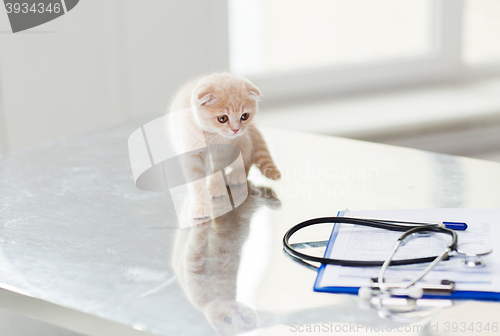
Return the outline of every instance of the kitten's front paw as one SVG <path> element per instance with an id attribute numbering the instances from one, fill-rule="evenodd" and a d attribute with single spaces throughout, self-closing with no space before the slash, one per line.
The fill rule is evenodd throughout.
<path id="1" fill-rule="evenodd" d="M 246 174 L 242 171 L 232 171 L 226 176 L 229 185 L 241 185 L 246 183 L 247 181 Z"/>
<path id="2" fill-rule="evenodd" d="M 209 194 L 214 198 L 221 197 L 227 194 L 227 189 L 225 183 L 220 183 L 216 185 L 212 184 L 208 186 Z"/>
<path id="3" fill-rule="evenodd" d="M 279 170 L 274 166 L 269 166 L 271 167 L 266 167 L 263 172 L 264 175 L 268 178 L 274 180 L 278 180 L 281 178 L 281 174 Z"/>
<path id="4" fill-rule="evenodd" d="M 222 174 L 218 173 L 216 174 L 210 175 L 208 181 L 208 191 L 209 195 L 213 198 L 221 197 L 222 196 L 227 195 L 227 192 L 226 185 L 223 178 Z"/>
<path id="5" fill-rule="evenodd" d="M 197 201 L 190 205 L 188 212 L 189 217 L 194 218 L 201 218 L 210 217 L 211 215 L 211 205 L 210 200 L 206 199 L 208 200 L 203 200 Z"/>

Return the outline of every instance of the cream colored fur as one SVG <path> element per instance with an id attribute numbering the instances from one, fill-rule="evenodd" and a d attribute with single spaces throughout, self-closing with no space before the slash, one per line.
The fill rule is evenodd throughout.
<path id="1" fill-rule="evenodd" d="M 250 168 L 254 163 L 265 176 L 271 179 L 277 179 L 281 176 L 272 159 L 262 135 L 252 122 L 258 108 L 258 99 L 261 93 L 248 79 L 227 73 L 215 73 L 207 76 L 198 78 L 185 85 L 175 96 L 170 109 L 171 112 L 182 111 L 186 112 L 175 116 L 170 123 L 170 132 L 175 139 L 174 144 L 180 153 L 184 153 L 196 148 L 202 148 L 207 145 L 228 144 L 237 146 L 240 150 L 243 158 L 245 169 L 245 175 L 233 172 L 227 176 L 228 184 L 244 184 Z M 214 177 L 209 177 L 207 184 L 203 179 L 189 184 L 191 201 L 189 216 L 193 218 L 209 217 L 211 213 L 211 197 L 218 197 L 228 192 Z M 200 153 L 194 153 L 185 162 L 186 173 L 192 177 L 204 177 L 210 164 Z M 213 161 L 224 160 L 224 152 L 212 157 Z M 224 116 L 228 118 L 226 122 L 220 122 Z M 217 161 L 211 163 L 217 165 Z"/>

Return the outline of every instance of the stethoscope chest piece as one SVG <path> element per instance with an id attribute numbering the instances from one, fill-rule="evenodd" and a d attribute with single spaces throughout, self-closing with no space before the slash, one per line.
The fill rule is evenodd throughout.
<path id="1" fill-rule="evenodd" d="M 462 263 L 467 267 L 475 268 L 477 267 L 481 267 L 485 266 L 482 257 L 488 255 L 492 252 L 492 247 L 486 244 L 480 243 L 474 243 L 463 243 L 458 245 L 456 252 L 464 257 Z"/>

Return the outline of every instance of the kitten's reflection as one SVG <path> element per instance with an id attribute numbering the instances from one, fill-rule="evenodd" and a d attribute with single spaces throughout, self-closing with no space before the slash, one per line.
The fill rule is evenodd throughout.
<path id="1" fill-rule="evenodd" d="M 173 256 L 173 265 L 180 283 L 191 303 L 205 315 L 207 319 L 218 335 L 235 335 L 257 328 L 257 315 L 251 308 L 240 302 L 236 302 L 237 286 L 237 277 L 241 256 L 241 249 L 248 236 L 250 222 L 253 215 L 261 206 L 266 205 L 272 208 L 280 207 L 280 203 L 270 188 L 254 186 L 248 181 L 249 195 L 245 202 L 231 212 L 217 218 L 206 221 L 189 218 L 184 210 L 185 217 L 179 220 L 189 221 L 186 226 L 190 229 L 179 230 L 176 237 Z M 233 197 L 236 192 L 245 192 L 248 185 L 244 184 L 232 191 Z"/>

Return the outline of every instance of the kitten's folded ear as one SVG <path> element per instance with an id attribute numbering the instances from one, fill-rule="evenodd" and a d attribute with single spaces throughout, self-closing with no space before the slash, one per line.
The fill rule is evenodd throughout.
<path id="1" fill-rule="evenodd" d="M 258 100 L 261 95 L 262 97 L 262 95 L 259 89 L 251 83 L 249 82 L 247 85 L 249 95 L 249 99 L 256 100 Z"/>
<path id="2" fill-rule="evenodd" d="M 215 104 L 217 101 L 216 97 L 213 95 L 212 90 L 208 87 L 202 87 L 196 91 L 195 96 L 196 100 L 200 106 L 201 105 L 207 106 L 210 105 Z"/>

